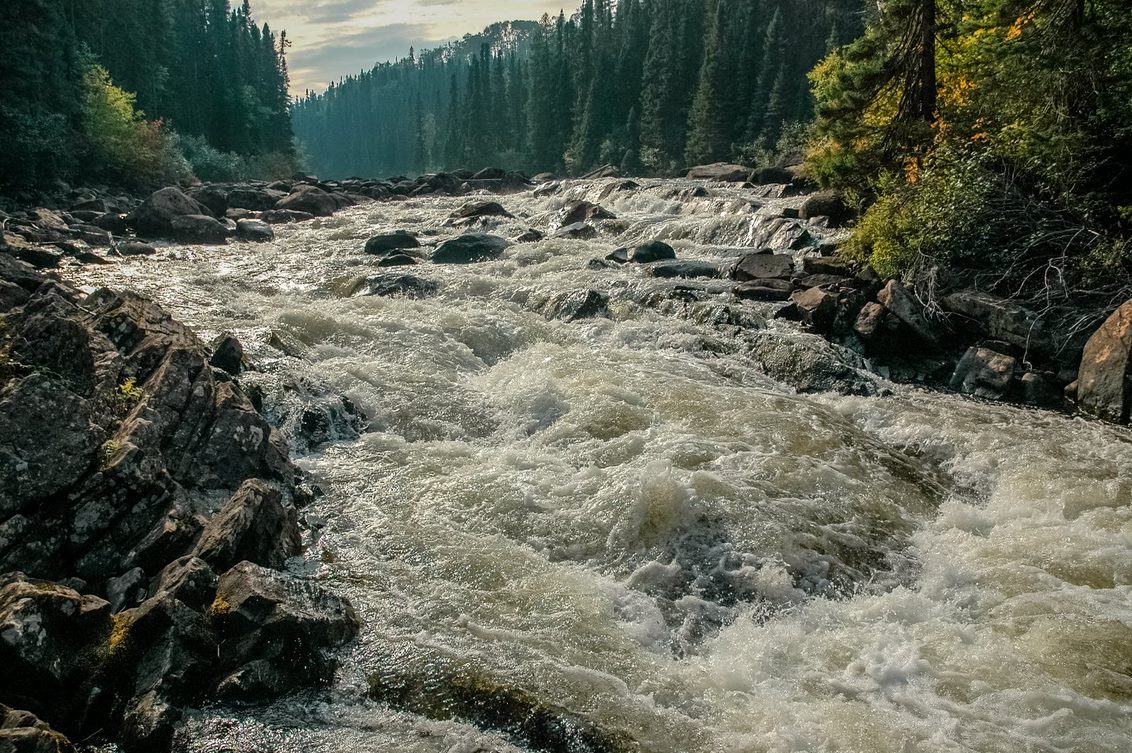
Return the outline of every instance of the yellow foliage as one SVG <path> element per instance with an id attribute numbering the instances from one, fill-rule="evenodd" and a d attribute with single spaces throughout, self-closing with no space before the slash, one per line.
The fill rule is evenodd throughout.
<path id="1" fill-rule="evenodd" d="M 221 596 L 217 596 L 210 607 L 210 611 L 214 614 L 226 614 L 231 612 L 233 608 L 231 604 Z"/>
<path id="2" fill-rule="evenodd" d="M 112 655 L 118 651 L 125 643 L 128 637 L 130 627 L 132 623 L 130 616 L 124 613 L 118 613 L 111 616 L 112 623 L 112 627 L 109 639 L 109 653 Z"/>

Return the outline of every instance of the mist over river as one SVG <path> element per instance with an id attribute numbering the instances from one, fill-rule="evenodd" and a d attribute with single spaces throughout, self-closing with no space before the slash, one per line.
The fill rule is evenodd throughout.
<path id="1" fill-rule="evenodd" d="M 516 218 L 490 218 L 477 228 L 513 239 L 529 227 L 547 231 L 567 199 L 589 199 L 616 214 L 589 240 L 558 238 L 513 245 L 495 262 L 379 269 L 362 248 L 375 233 L 405 229 L 432 243 L 462 232 L 448 220 L 468 199 L 431 197 L 360 205 L 312 222 L 276 226 L 274 242 L 213 247 L 166 246 L 154 257 L 70 269 L 76 284 L 134 289 L 155 299 L 206 339 L 230 330 L 243 342 L 256 368 L 327 386 L 349 398 L 368 417 L 368 432 L 300 454 L 297 464 L 327 492 L 300 514 L 311 532 L 306 557 L 291 568 L 350 598 L 364 622 L 361 640 L 346 654 L 332 689 L 293 696 L 268 707 L 203 709 L 182 728 L 179 743 L 189 751 L 468 753 L 525 750 L 729 753 L 807 751 L 870 753 L 1124 752 L 1132 750 L 1132 438 L 1126 428 L 891 384 L 878 378 L 878 395 L 800 394 L 767 376 L 749 347 L 752 332 L 804 349 L 829 346 L 772 315 L 777 304 L 736 303 L 721 282 L 656 280 L 639 265 L 592 269 L 588 262 L 624 245 L 660 237 L 682 259 L 722 263 L 783 238 L 782 210 L 801 202 L 684 181 L 645 182 L 639 190 L 610 192 L 616 181 L 600 180 L 498 198 Z M 560 733 L 540 742 L 497 731 L 474 693 L 539 709 Z M 423 298 L 356 295 L 358 277 L 405 272 L 440 284 L 438 294 Z M 557 294 L 587 288 L 609 296 L 608 316 L 567 321 L 551 317 Z"/>

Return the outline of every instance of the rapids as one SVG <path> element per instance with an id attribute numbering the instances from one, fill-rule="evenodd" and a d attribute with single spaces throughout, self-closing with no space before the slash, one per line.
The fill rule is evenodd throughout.
<path id="1" fill-rule="evenodd" d="M 301 515 L 312 531 L 307 556 L 292 567 L 351 597 L 366 625 L 332 688 L 285 699 L 265 708 L 202 710 L 181 730 L 187 751 L 422 752 L 639 750 L 647 753 L 832 751 L 865 753 L 1122 752 L 1132 750 L 1132 435 L 1124 428 L 884 383 L 880 396 L 800 395 L 764 375 L 740 334 L 745 327 L 798 339 L 795 325 L 768 318 L 774 306 L 743 304 L 750 316 L 737 326 L 664 297 L 673 282 L 648 278 L 640 268 L 590 269 L 587 262 L 629 242 L 662 237 L 685 259 L 735 259 L 745 247 L 794 241 L 779 215 L 800 200 L 758 198 L 752 191 L 667 180 L 612 193 L 609 180 L 499 198 L 517 219 L 492 218 L 487 230 L 513 239 L 529 226 L 547 231 L 567 197 L 595 200 L 616 214 L 593 240 L 552 239 L 513 246 L 496 262 L 397 268 L 441 283 L 439 295 L 422 299 L 345 295 L 353 278 L 383 272 L 361 248 L 374 233 L 405 228 L 433 241 L 459 232 L 446 219 L 465 199 L 427 198 L 361 205 L 309 223 L 277 226 L 275 242 L 214 248 L 167 246 L 155 257 L 71 270 L 77 284 L 128 287 L 153 297 L 206 338 L 234 331 L 256 365 L 328 384 L 366 412 L 369 430 L 359 438 L 323 444 L 297 461 L 327 492 Z M 547 317 L 554 294 L 588 287 L 610 295 L 609 317 L 566 322 Z M 490 704 L 467 694 L 507 700 L 549 720 L 542 740 L 496 730 Z M 722 291 L 706 305 L 726 308 Z"/>

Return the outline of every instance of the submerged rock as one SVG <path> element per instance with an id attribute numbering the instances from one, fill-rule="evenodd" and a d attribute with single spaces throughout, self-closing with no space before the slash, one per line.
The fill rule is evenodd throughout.
<path id="1" fill-rule="evenodd" d="M 273 230 L 268 223 L 257 219 L 240 219 L 236 221 L 237 227 L 237 236 L 240 240 L 254 242 L 266 242 L 274 240 L 275 235 Z"/>
<path id="2" fill-rule="evenodd" d="M 673 248 L 668 244 L 659 240 L 651 240 L 634 246 L 618 248 L 605 257 L 608 261 L 620 264 L 627 263 L 638 263 L 643 264 L 666 260 L 676 260 L 676 254 Z"/>
<path id="3" fill-rule="evenodd" d="M 768 376 L 793 388 L 799 392 L 831 392 L 854 395 L 875 395 L 878 391 L 876 379 L 866 368 L 860 357 L 848 350 L 814 335 L 755 332 L 750 335 L 750 355 Z"/>
<path id="4" fill-rule="evenodd" d="M 717 278 L 721 276 L 721 272 L 718 266 L 710 262 L 687 261 L 679 261 L 659 262 L 649 267 L 649 274 L 655 277 L 666 278 Z"/>
<path id="5" fill-rule="evenodd" d="M 607 316 L 609 299 L 605 295 L 593 290 L 578 290 L 561 294 L 552 300 L 549 310 L 549 315 L 553 318 L 569 321 L 575 321 L 580 319 Z"/>
<path id="6" fill-rule="evenodd" d="M 420 244 L 417 238 L 404 230 L 391 233 L 379 234 L 368 239 L 365 246 L 364 252 L 371 255 L 388 256 L 393 252 L 405 249 L 418 248 Z"/>
<path id="7" fill-rule="evenodd" d="M 445 241 L 439 245 L 432 255 L 432 261 L 436 263 L 465 264 L 492 260 L 500 257 L 510 244 L 506 239 L 496 235 L 473 233 L 469 233 Z"/>

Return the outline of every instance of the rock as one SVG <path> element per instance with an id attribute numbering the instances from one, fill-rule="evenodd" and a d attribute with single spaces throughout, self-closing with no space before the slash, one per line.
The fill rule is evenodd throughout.
<path id="1" fill-rule="evenodd" d="M 789 280 L 772 278 L 747 281 L 737 285 L 734 289 L 735 296 L 741 299 L 764 301 L 783 301 L 788 300 L 793 289 L 793 285 Z"/>
<path id="2" fill-rule="evenodd" d="M 368 428 L 365 414 L 347 397 L 327 384 L 308 376 L 294 376 L 286 372 L 278 373 L 248 373 L 241 379 L 256 408 L 269 422 L 286 436 L 294 454 L 306 454 L 329 442 L 355 440 Z"/>
<path id="3" fill-rule="evenodd" d="M 803 290 L 795 291 L 791 297 L 801 317 L 802 321 L 814 331 L 820 334 L 828 334 L 832 332 L 835 319 L 837 315 L 838 303 L 837 295 L 817 287 L 813 287 Z"/>
<path id="4" fill-rule="evenodd" d="M 501 179 L 507 175 L 507 171 L 501 168 L 495 167 L 486 167 L 475 173 L 471 177 L 471 179 L 478 180 Z"/>
<path id="5" fill-rule="evenodd" d="M 798 287 L 803 288 L 819 287 L 830 290 L 845 289 L 858 289 L 866 283 L 854 277 L 845 276 L 833 274 L 809 274 L 797 280 Z"/>
<path id="6" fill-rule="evenodd" d="M 52 268 L 58 266 L 64 254 L 57 248 L 53 246 L 42 246 L 31 243 L 19 235 L 5 231 L 0 233 L 0 253 L 5 253 L 14 258 L 40 269 Z"/>
<path id="7" fill-rule="evenodd" d="M 561 319 L 570 322 L 582 319 L 608 316 L 608 297 L 594 290 L 579 290 L 565 293 L 558 296 L 551 303 L 549 314 L 551 318 Z"/>
<path id="8" fill-rule="evenodd" d="M 340 207 L 334 197 L 316 186 L 303 184 L 295 187 L 292 192 L 277 202 L 274 210 L 288 210 L 302 212 L 315 216 L 330 216 Z M 272 221 L 264 218 L 268 222 Z"/>
<path id="9" fill-rule="evenodd" d="M 597 236 L 598 232 L 592 225 L 584 222 L 577 222 L 571 224 L 562 226 L 552 234 L 551 238 L 591 239 Z"/>
<path id="10" fill-rule="evenodd" d="M 950 382 L 951 389 L 985 399 L 1000 400 L 1008 393 L 1014 382 L 1017 369 L 1016 359 L 985 347 L 971 347 L 965 353 L 957 365 Z"/>
<path id="11" fill-rule="evenodd" d="M 29 712 L 16 710 L 0 703 L 0 751 L 7 753 L 74 753 L 74 747 L 68 739 Z"/>
<path id="12" fill-rule="evenodd" d="M 442 242 L 432 254 L 432 262 L 437 263 L 447 263 L 460 264 L 487 261 L 498 258 L 507 249 L 510 244 L 504 237 L 486 234 L 470 233 Z"/>
<path id="13" fill-rule="evenodd" d="M 514 240 L 517 243 L 525 243 L 541 241 L 545 238 L 544 234 L 536 229 L 528 228 Z"/>
<path id="14" fill-rule="evenodd" d="M 173 217 L 170 221 L 170 237 L 186 243 L 217 245 L 226 243 L 228 237 L 232 234 L 230 229 L 224 224 L 212 217 L 204 215 L 184 215 Z"/>
<path id="15" fill-rule="evenodd" d="M 930 321 L 926 317 L 923 305 L 896 280 L 890 280 L 877 295 L 877 300 L 913 332 L 924 344 L 934 348 L 939 346 L 944 333 L 943 326 Z"/>
<path id="16" fill-rule="evenodd" d="M 1058 346 L 1047 333 L 1046 328 L 1037 313 L 1015 302 L 981 291 L 965 288 L 942 297 L 941 304 L 943 309 L 956 315 L 952 319 L 959 327 L 991 338 L 1005 341 L 1025 351 L 1047 354 L 1055 352 Z"/>
<path id="17" fill-rule="evenodd" d="M 894 335 L 898 323 L 883 305 L 873 302 L 866 302 L 859 312 L 852 329 L 861 339 L 867 343 L 878 341 L 888 335 Z"/>
<path id="18" fill-rule="evenodd" d="M 261 220 L 270 224 L 283 224 L 308 221 L 314 218 L 314 214 L 307 212 L 290 209 L 277 209 L 265 211 L 259 216 Z"/>
<path id="19" fill-rule="evenodd" d="M 767 375 L 804 393 L 829 391 L 854 395 L 873 395 L 877 393 L 877 385 L 874 377 L 868 373 L 862 360 L 850 351 L 813 335 L 761 331 L 750 334 L 751 356 Z"/>
<path id="20" fill-rule="evenodd" d="M 149 597 L 166 594 L 180 601 L 196 611 L 202 611 L 211 604 L 214 598 L 218 577 L 208 564 L 197 557 L 186 555 L 171 562 L 160 571 L 150 590 Z"/>
<path id="21" fill-rule="evenodd" d="M 66 232 L 68 228 L 67 222 L 56 212 L 45 208 L 35 208 L 27 212 L 28 219 L 39 226 L 44 228 Z"/>
<path id="22" fill-rule="evenodd" d="M 285 192 L 268 188 L 247 187 L 243 188 L 237 187 L 227 193 L 227 208 L 243 209 L 255 211 L 265 211 L 273 209 L 283 199 L 287 196 Z"/>
<path id="23" fill-rule="evenodd" d="M 283 503 L 282 496 L 278 490 L 257 479 L 252 479 L 245 482 L 222 509 L 206 525 L 192 554 L 217 570 L 224 570 L 243 560 L 274 568 L 282 568 L 289 557 L 296 555 L 300 550 L 300 536 L 295 509 Z"/>
<path id="24" fill-rule="evenodd" d="M 105 593 L 110 605 L 110 612 L 115 613 L 138 606 L 147 596 L 148 579 L 143 569 L 138 566 L 119 576 L 108 580 L 105 589 Z"/>
<path id="25" fill-rule="evenodd" d="M 733 269 L 732 276 L 736 281 L 742 282 L 754 280 L 779 279 L 789 279 L 794 272 L 794 262 L 791 256 L 783 254 L 761 253 L 746 254 L 742 257 Z"/>
<path id="26" fill-rule="evenodd" d="M 689 261 L 672 261 L 656 263 L 649 268 L 649 274 L 655 277 L 666 278 L 718 278 L 721 274 L 719 266 L 707 262 Z"/>
<path id="27" fill-rule="evenodd" d="M 750 180 L 753 170 L 751 168 L 740 165 L 723 163 L 714 163 L 712 164 L 692 167 L 687 174 L 688 179 L 706 180 L 722 182 L 737 182 L 741 183 Z"/>
<path id="28" fill-rule="evenodd" d="M 607 255 L 606 260 L 618 263 L 650 263 L 665 260 L 676 260 L 676 254 L 673 248 L 668 244 L 659 240 L 653 240 L 631 247 L 619 248 Z"/>
<path id="29" fill-rule="evenodd" d="M 212 355 L 209 361 L 211 365 L 224 371 L 233 376 L 239 375 L 243 368 L 244 362 L 244 349 L 241 342 L 231 333 L 223 333 L 212 343 Z"/>
<path id="30" fill-rule="evenodd" d="M 127 219 L 127 215 L 118 213 L 104 213 L 96 218 L 90 221 L 91 225 L 107 231 L 116 235 L 123 235 L 128 231 Z"/>
<path id="31" fill-rule="evenodd" d="M 800 208 L 799 213 L 800 218 L 804 220 L 812 220 L 818 217 L 828 217 L 832 226 L 837 226 L 843 223 L 851 217 L 852 213 L 838 192 L 834 191 L 821 191 L 807 197 Z"/>
<path id="32" fill-rule="evenodd" d="M 593 180 L 612 177 L 615 178 L 620 177 L 620 172 L 618 168 L 608 163 L 579 176 L 579 180 Z"/>
<path id="33" fill-rule="evenodd" d="M 1079 367 L 1076 390 L 1078 407 L 1085 413 L 1115 423 L 1128 423 L 1130 411 L 1130 397 L 1132 393 L 1132 358 L 1132 299 L 1121 305 L 1089 338 L 1084 348 Z"/>
<path id="34" fill-rule="evenodd" d="M 533 176 L 531 180 L 534 183 L 540 184 L 554 181 L 557 179 L 554 173 L 550 172 L 543 172 Z"/>
<path id="35" fill-rule="evenodd" d="M 418 259 L 403 253 L 387 255 L 377 262 L 376 266 L 380 268 L 413 265 L 420 263 Z"/>
<path id="36" fill-rule="evenodd" d="M 151 244 L 140 241 L 125 241 L 116 245 L 114 249 L 117 253 L 123 256 L 148 255 L 152 255 L 157 253 L 157 249 Z"/>
<path id="37" fill-rule="evenodd" d="M 354 639 L 360 624 L 350 604 L 308 581 L 293 579 L 249 562 L 241 562 L 220 577 L 211 611 L 213 620 L 225 646 L 225 664 L 238 667 L 218 683 L 218 695 L 229 700 L 257 700 L 278 695 L 300 686 L 329 683 L 337 663 L 330 651 Z"/>
<path id="38" fill-rule="evenodd" d="M 1056 407 L 1061 404 L 1063 395 L 1058 388 L 1057 380 L 1052 374 L 1041 372 L 1030 371 L 1023 374 L 1019 380 L 1023 402 L 1032 405 L 1046 407 Z"/>
<path id="39" fill-rule="evenodd" d="M 466 205 L 449 216 L 454 220 L 467 222 L 484 217 L 498 217 L 511 218 L 515 216 L 506 210 L 502 205 L 494 201 L 486 201 Z"/>
<path id="40" fill-rule="evenodd" d="M 402 296 L 410 298 L 422 298 L 434 295 L 439 291 L 439 284 L 434 281 L 406 274 L 384 274 L 368 278 L 365 283 L 366 287 L 365 295 L 376 296 Z"/>
<path id="41" fill-rule="evenodd" d="M 274 232 L 270 225 L 262 220 L 252 219 L 240 219 L 236 221 L 237 227 L 237 234 L 238 240 L 254 242 L 266 242 L 274 240 L 275 236 Z"/>
<path id="42" fill-rule="evenodd" d="M 808 275 L 822 274 L 827 275 L 834 275 L 842 277 L 857 277 L 852 264 L 835 256 L 818 256 L 816 257 L 806 257 L 802 258 L 803 270 Z"/>
<path id="43" fill-rule="evenodd" d="M 153 237 L 168 237 L 173 231 L 172 222 L 174 218 L 185 216 L 209 216 L 209 210 L 201 204 L 187 196 L 177 188 L 167 187 L 154 192 L 126 217 L 127 224 L 136 229 L 139 233 Z"/>
<path id="44" fill-rule="evenodd" d="M 788 185 L 793 183 L 795 177 L 793 173 L 784 167 L 773 166 L 756 169 L 750 177 L 750 181 L 759 185 L 773 185 L 775 184 Z"/>
<path id="45" fill-rule="evenodd" d="M 388 255 L 392 252 L 403 249 L 418 248 L 420 244 L 417 238 L 406 231 L 401 230 L 396 232 L 376 235 L 367 240 L 364 251 L 368 254 L 383 256 Z"/>
<path id="46" fill-rule="evenodd" d="M 560 227 L 578 223 L 591 222 L 596 220 L 615 219 L 615 215 L 602 207 L 587 201 L 570 201 L 559 211 L 557 223 Z"/>

